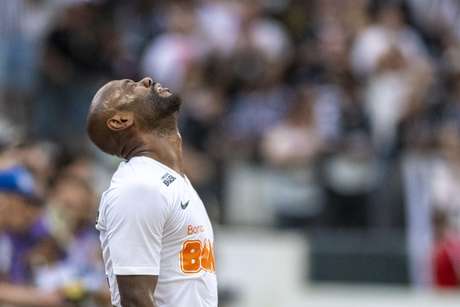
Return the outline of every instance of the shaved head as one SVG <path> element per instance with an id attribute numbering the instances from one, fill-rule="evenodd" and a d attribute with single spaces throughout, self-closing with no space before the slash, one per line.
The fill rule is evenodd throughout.
<path id="1" fill-rule="evenodd" d="M 93 98 L 90 108 L 90 113 L 97 108 L 103 108 L 107 109 L 116 107 L 122 104 L 128 103 L 131 97 L 127 95 L 123 95 L 122 88 L 122 84 L 123 84 L 122 80 L 115 80 L 109 82 L 103 86 L 98 90 Z"/>
<path id="2" fill-rule="evenodd" d="M 111 81 L 100 88 L 95 95 L 91 103 L 88 115 L 87 126 L 88 134 L 93 143 L 103 151 L 109 154 L 124 157 L 124 149 L 128 143 L 140 138 L 142 133 L 152 133 L 156 131 L 163 133 L 167 133 L 170 128 L 175 126 L 176 117 L 174 115 L 179 111 L 181 103 L 179 96 L 162 87 L 159 83 L 155 83 L 149 78 L 145 78 L 137 82 L 128 79 Z M 174 125 L 170 124 L 174 121 Z"/>

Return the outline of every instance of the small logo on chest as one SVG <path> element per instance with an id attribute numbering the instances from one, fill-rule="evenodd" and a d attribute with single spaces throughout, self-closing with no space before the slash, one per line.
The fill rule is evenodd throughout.
<path id="1" fill-rule="evenodd" d="M 175 181 L 176 178 L 170 174 L 168 173 L 164 174 L 161 178 L 162 181 L 168 188 L 170 184 Z"/>
<path id="2" fill-rule="evenodd" d="M 189 204 L 190 200 L 188 200 L 188 201 L 184 203 L 181 201 L 181 208 L 185 210 Z"/>

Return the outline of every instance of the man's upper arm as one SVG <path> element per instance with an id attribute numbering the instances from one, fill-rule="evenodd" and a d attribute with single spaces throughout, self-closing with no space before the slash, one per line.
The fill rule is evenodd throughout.
<path id="1" fill-rule="evenodd" d="M 107 227 L 110 258 L 115 275 L 159 275 L 160 258 L 163 229 L 168 215 L 168 207 L 167 202 L 164 196 L 157 188 L 141 183 L 134 183 L 120 188 L 110 203 L 105 214 Z"/>
<path id="2" fill-rule="evenodd" d="M 121 303 L 122 307 L 155 307 L 153 296 L 153 293 L 156 287 L 158 276 L 140 275 L 117 275 L 117 281 L 120 295 Z"/>

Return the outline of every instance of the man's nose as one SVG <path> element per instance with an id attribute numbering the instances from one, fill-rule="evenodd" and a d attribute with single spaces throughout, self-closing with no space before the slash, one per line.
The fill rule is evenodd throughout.
<path id="1" fill-rule="evenodd" d="M 143 85 L 148 88 L 151 86 L 152 86 L 153 82 L 153 81 L 150 77 L 146 77 L 144 78 L 139 82 Z"/>

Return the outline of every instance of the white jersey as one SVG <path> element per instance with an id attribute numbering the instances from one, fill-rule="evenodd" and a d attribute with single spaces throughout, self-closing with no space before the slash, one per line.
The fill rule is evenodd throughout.
<path id="1" fill-rule="evenodd" d="M 121 307 L 120 296 L 115 275 L 158 275 L 158 282 L 153 296 L 157 307 L 217 307 L 217 285 L 215 271 L 213 230 L 203 203 L 188 180 L 166 166 L 148 157 L 135 157 L 126 162 L 122 162 L 113 176 L 110 186 L 102 195 L 96 228 L 100 231 L 100 236 L 106 272 L 110 288 L 113 306 Z"/>

